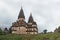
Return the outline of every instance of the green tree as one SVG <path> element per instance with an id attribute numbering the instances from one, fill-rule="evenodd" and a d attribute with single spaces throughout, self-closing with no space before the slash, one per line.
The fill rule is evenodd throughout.
<path id="1" fill-rule="evenodd" d="M 60 33 L 60 25 L 58 28 L 58 32 Z"/>
<path id="2" fill-rule="evenodd" d="M 47 29 L 46 29 L 43 31 L 45 35 L 47 33 Z"/>
<path id="3" fill-rule="evenodd" d="M 2 29 L 0 27 L 0 36 L 2 33 Z"/>
<path id="4" fill-rule="evenodd" d="M 13 32 L 12 31 L 11 27 L 12 28 L 11 26 L 9 29 L 9 33 Z"/>

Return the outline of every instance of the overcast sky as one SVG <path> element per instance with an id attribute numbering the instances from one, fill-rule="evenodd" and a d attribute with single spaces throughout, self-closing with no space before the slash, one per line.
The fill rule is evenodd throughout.
<path id="1" fill-rule="evenodd" d="M 47 29 L 50 33 L 50 31 L 54 31 L 56 27 L 57 29 L 60 24 L 60 0 L 0 0 L 0 27 L 5 28 L 3 27 L 8 27 L 9 28 L 12 24 L 14 22 L 17 20 L 19 12 L 21 8 L 22 5 L 22 9 L 23 8 L 26 19 L 26 23 L 28 20 L 28 16 L 29 18 L 30 13 L 32 13 L 34 19 L 37 23 L 37 24 L 39 31 L 40 32 L 41 32 L 45 29 Z"/>

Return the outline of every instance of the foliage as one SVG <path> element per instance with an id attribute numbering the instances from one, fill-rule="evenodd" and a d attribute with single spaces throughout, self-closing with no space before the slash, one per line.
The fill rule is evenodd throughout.
<path id="1" fill-rule="evenodd" d="M 56 33 L 56 32 L 60 33 L 60 26 L 57 28 L 56 28 L 54 32 Z"/>
<path id="2" fill-rule="evenodd" d="M 48 33 L 47 32 L 46 28 L 44 31 L 44 34 Z"/>
<path id="3" fill-rule="evenodd" d="M 11 34 L 4 35 L 0 35 L 0 40 L 60 40 L 60 33 L 46 33 L 48 34 L 43 34 L 31 35 L 23 35 Z"/>
<path id="4" fill-rule="evenodd" d="M 0 36 L 2 33 L 2 29 L 0 27 Z"/>
<path id="5" fill-rule="evenodd" d="M 58 32 L 60 33 L 60 25 L 58 28 Z"/>
<path id="6" fill-rule="evenodd" d="M 12 31 L 10 26 L 9 31 L 10 34 Z"/>

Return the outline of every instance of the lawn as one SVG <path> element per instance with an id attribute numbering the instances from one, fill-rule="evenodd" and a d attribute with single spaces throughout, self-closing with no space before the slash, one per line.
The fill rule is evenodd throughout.
<path id="1" fill-rule="evenodd" d="M 47 34 L 43 34 L 31 35 L 22 35 L 12 34 L 0 35 L 0 40 L 60 40 L 60 33 L 49 33 Z"/>

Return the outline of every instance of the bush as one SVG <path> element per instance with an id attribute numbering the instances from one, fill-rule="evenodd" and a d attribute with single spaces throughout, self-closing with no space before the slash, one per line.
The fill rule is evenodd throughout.
<path id="1" fill-rule="evenodd" d="M 2 29 L 0 27 L 0 36 L 2 33 Z"/>

